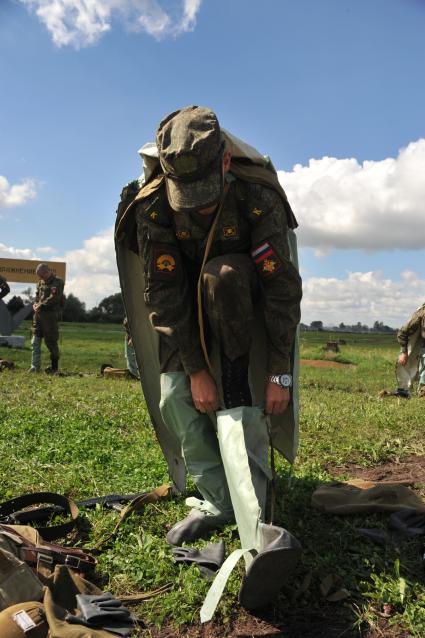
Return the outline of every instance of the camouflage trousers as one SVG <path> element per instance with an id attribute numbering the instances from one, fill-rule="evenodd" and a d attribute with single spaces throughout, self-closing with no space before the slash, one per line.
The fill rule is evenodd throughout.
<path id="1" fill-rule="evenodd" d="M 41 311 L 41 312 L 34 314 L 32 331 L 33 333 L 33 338 L 32 343 L 33 349 L 41 349 L 41 339 L 44 339 L 52 360 L 58 360 L 59 356 L 58 339 L 59 341 L 58 319 L 56 311 L 49 311 L 45 312 Z"/>
<path id="2" fill-rule="evenodd" d="M 206 340 L 208 344 L 213 336 L 219 345 L 222 354 L 232 361 L 249 352 L 252 338 L 252 329 L 255 305 L 259 301 L 260 291 L 260 283 L 255 267 L 249 255 L 245 254 L 229 254 L 216 257 L 207 262 L 203 274 L 203 305 L 205 324 Z M 184 371 L 177 351 L 170 347 L 165 339 L 160 338 L 160 364 L 162 373 Z"/>

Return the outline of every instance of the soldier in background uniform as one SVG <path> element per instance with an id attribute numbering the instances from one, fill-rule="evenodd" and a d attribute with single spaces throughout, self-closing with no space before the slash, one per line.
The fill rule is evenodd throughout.
<path id="1" fill-rule="evenodd" d="M 157 133 L 157 146 L 164 179 L 159 187 L 134 205 L 137 234 L 137 248 L 144 265 L 144 301 L 153 327 L 159 336 L 159 354 L 161 374 L 161 415 L 167 427 L 179 441 L 186 466 L 204 500 L 186 518 L 175 525 L 167 534 L 168 543 L 175 544 L 191 541 L 233 519 L 234 513 L 214 427 L 207 413 L 249 406 L 255 419 L 265 416 L 261 409 L 253 408 L 248 375 L 254 316 L 258 308 L 263 316 L 267 341 L 268 372 L 264 393 L 264 411 L 269 415 L 281 415 L 288 407 L 292 380 L 290 354 L 300 316 L 301 279 L 289 255 L 287 209 L 276 191 L 261 184 L 238 179 L 230 171 L 231 154 L 224 145 L 215 113 L 204 107 L 188 107 L 163 118 Z M 221 360 L 221 379 L 214 378 L 206 355 L 212 336 L 219 345 Z M 197 283 L 201 270 L 206 345 L 200 335 L 197 298 Z M 263 422 L 257 428 L 267 447 L 268 439 Z M 222 388 L 222 401 L 219 396 L 219 384 Z M 138 319 L 130 316 L 130 324 Z"/>
<path id="2" fill-rule="evenodd" d="M 425 397 L 425 304 L 416 310 L 408 322 L 398 331 L 397 340 L 401 347 L 401 351 L 398 359 L 398 363 L 405 368 L 409 365 L 415 368 L 419 375 L 419 396 Z M 409 397 L 408 389 L 399 386 L 398 392 L 404 393 Z M 415 340 L 415 353 L 409 352 L 413 339 Z M 410 360 L 414 357 L 415 361 Z"/>
<path id="3" fill-rule="evenodd" d="M 63 280 L 53 274 L 46 264 L 39 264 L 36 269 L 36 273 L 39 278 L 36 289 L 35 303 L 33 305 L 34 314 L 33 319 L 32 356 L 30 372 L 39 372 L 41 368 L 41 342 L 44 337 L 46 346 L 50 352 L 51 364 L 46 370 L 47 373 L 53 373 L 58 371 L 59 350 L 58 345 L 59 334 L 58 327 L 58 322 L 62 301 L 64 286 Z"/>
<path id="4" fill-rule="evenodd" d="M 3 299 L 10 292 L 10 288 L 5 278 L 0 275 L 0 299 Z"/>

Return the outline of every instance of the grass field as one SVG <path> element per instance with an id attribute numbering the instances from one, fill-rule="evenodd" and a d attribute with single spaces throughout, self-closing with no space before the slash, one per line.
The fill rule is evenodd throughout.
<path id="1" fill-rule="evenodd" d="M 172 582 L 171 591 L 143 604 L 138 610 L 148 626 L 140 635 L 257 635 L 321 637 L 352 636 L 425 637 L 425 585 L 419 538 L 383 546 L 375 545 L 359 533 L 358 528 L 388 529 L 388 514 L 331 516 L 311 508 L 311 495 L 318 484 L 336 477 L 346 480 L 359 472 L 375 471 L 381 466 L 405 467 L 403 461 L 425 456 L 425 399 L 378 398 L 381 388 L 395 388 L 394 364 L 398 349 L 394 335 L 342 335 L 348 342 L 333 359 L 349 365 L 336 368 L 301 367 L 301 449 L 290 480 L 288 463 L 278 459 L 279 504 L 274 521 L 292 531 L 303 544 L 303 558 L 291 585 L 283 589 L 277 604 L 255 617 L 241 610 L 236 602 L 242 571 L 233 574 L 209 634 L 202 633 L 199 627 L 199 610 L 209 586 L 194 568 L 175 566 L 164 537 L 168 527 L 186 514 L 183 498 L 164 501 L 155 506 L 147 506 L 142 516 L 133 516 L 123 523 L 115 539 L 99 556 L 99 573 L 103 588 L 120 594 L 151 590 Z M 13 359 L 17 369 L 0 373 L 0 501 L 25 493 L 46 490 L 68 494 L 77 499 L 110 493 L 142 492 L 168 481 L 165 462 L 156 443 L 138 382 L 106 379 L 97 374 L 102 362 L 124 367 L 122 329 L 116 325 L 63 324 L 61 369 L 71 374 L 66 376 L 28 375 L 30 359 L 29 337 L 23 350 L 0 349 L 0 358 Z M 82 513 L 90 527 L 84 546 L 91 547 L 114 529 L 118 513 L 100 508 Z M 301 333 L 301 358 L 324 359 L 323 345 L 329 336 L 325 333 Z M 227 553 L 239 545 L 235 527 L 229 527 L 212 539 L 225 538 Z M 48 365 L 47 351 L 43 350 L 44 364 Z M 425 491 L 418 485 L 417 493 L 425 497 Z M 28 336 L 28 325 L 19 332 Z"/>

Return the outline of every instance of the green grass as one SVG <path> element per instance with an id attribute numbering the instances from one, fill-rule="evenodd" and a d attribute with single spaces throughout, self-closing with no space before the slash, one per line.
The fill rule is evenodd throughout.
<path id="1" fill-rule="evenodd" d="M 394 364 L 398 349 L 393 335 L 341 335 L 348 341 L 332 359 L 353 364 L 342 368 L 301 367 L 301 447 L 289 487 L 287 464 L 280 458 L 277 465 L 280 496 L 275 521 L 291 530 L 303 544 L 303 560 L 290 586 L 283 590 L 278 602 L 264 617 L 277 624 L 301 618 L 313 624 L 318 612 L 347 627 L 346 636 L 355 635 L 355 626 L 374 626 L 385 608 L 392 610 L 385 622 L 388 635 L 394 625 L 407 636 L 425 636 L 425 589 L 417 539 L 413 539 L 397 548 L 375 546 L 357 532 L 357 527 L 388 527 L 386 514 L 337 517 L 322 514 L 310 506 L 311 495 L 318 483 L 330 480 L 329 464 L 341 465 L 351 462 L 367 467 L 413 454 L 424 454 L 425 400 L 378 399 L 381 388 L 395 388 Z M 0 500 L 4 500 L 23 493 L 46 490 L 69 494 L 77 499 L 114 492 L 136 492 L 156 487 L 168 480 L 166 465 L 154 437 L 138 382 L 98 377 L 101 362 L 124 367 L 122 328 L 114 325 L 64 324 L 61 329 L 61 369 L 73 374 L 66 376 L 28 375 L 30 359 L 29 338 L 23 351 L 0 348 L 0 357 L 14 359 L 17 369 L 0 373 Z M 142 605 L 139 613 L 149 625 L 199 623 L 199 610 L 208 587 L 195 568 L 177 567 L 164 540 L 168 527 L 186 514 L 183 497 L 147 506 L 142 516 L 134 516 L 124 522 L 113 542 L 100 554 L 98 571 L 103 586 L 119 594 L 151 590 L 173 582 L 171 591 Z M 107 536 L 117 523 L 117 513 L 99 508 L 82 514 L 91 525 L 85 543 L 88 548 Z M 233 575 L 215 619 L 226 626 L 241 613 L 236 601 L 242 570 Z M 323 346 L 330 336 L 325 333 L 301 333 L 301 358 L 324 358 Z M 330 603 L 320 594 L 320 584 L 330 573 L 339 578 L 337 587 L 349 590 L 350 597 L 338 603 Z M 227 553 L 239 545 L 236 530 L 230 527 L 212 539 L 225 538 Z M 47 351 L 43 350 L 44 364 L 48 365 Z M 27 325 L 19 332 L 28 336 Z"/>

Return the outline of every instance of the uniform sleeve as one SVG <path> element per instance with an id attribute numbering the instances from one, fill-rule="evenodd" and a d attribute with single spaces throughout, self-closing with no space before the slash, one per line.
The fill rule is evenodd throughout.
<path id="1" fill-rule="evenodd" d="M 52 283 L 50 287 L 50 295 L 39 304 L 44 308 L 53 309 L 59 309 L 63 292 L 64 286 L 64 282 L 60 279 L 56 278 Z"/>
<path id="2" fill-rule="evenodd" d="M 206 368 L 206 364 L 200 343 L 194 296 L 190 290 L 180 250 L 172 227 L 154 223 L 146 219 L 140 206 L 136 215 L 139 252 L 144 261 L 145 284 L 144 297 L 146 305 L 150 313 L 150 320 L 154 329 L 165 338 L 172 349 L 178 350 L 184 368 L 187 374 Z"/>
<path id="3" fill-rule="evenodd" d="M 408 351 L 408 346 L 409 338 L 420 328 L 425 312 L 424 308 L 421 308 L 416 311 L 408 322 L 398 331 L 397 336 L 397 340 L 401 347 L 401 351 L 407 353 Z"/>
<path id="4" fill-rule="evenodd" d="M 268 374 L 290 373 L 290 355 L 297 326 L 300 320 L 300 304 L 302 296 L 301 279 L 297 270 L 290 260 L 286 211 L 280 198 L 273 190 L 258 186 L 253 186 L 247 201 L 248 213 L 251 224 L 251 254 L 261 282 L 264 304 L 264 316 L 268 342 Z"/>
<path id="5" fill-rule="evenodd" d="M 35 293 L 35 303 L 39 303 L 40 299 L 40 285 L 41 284 L 37 283 Z"/>

